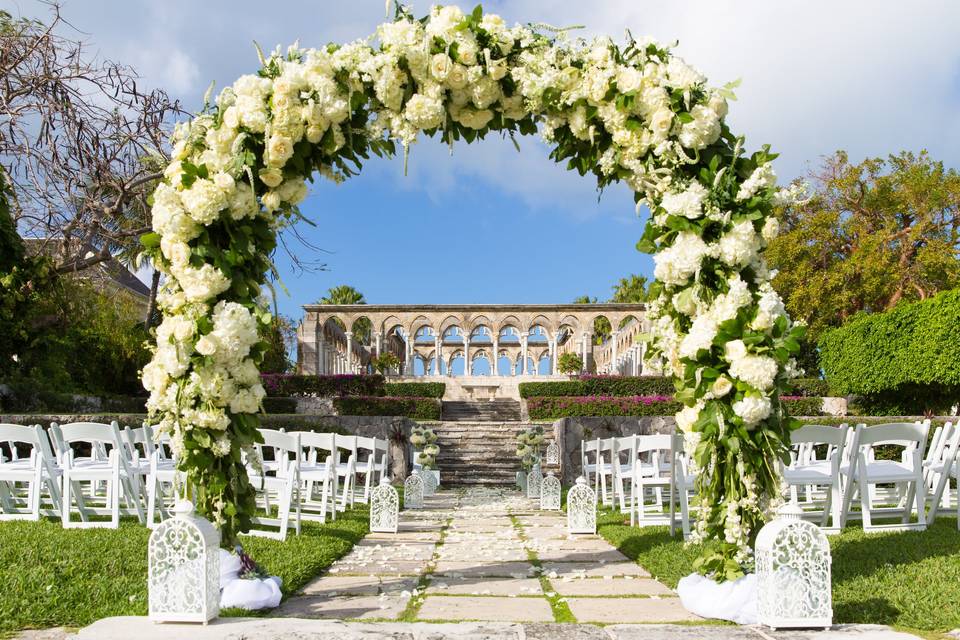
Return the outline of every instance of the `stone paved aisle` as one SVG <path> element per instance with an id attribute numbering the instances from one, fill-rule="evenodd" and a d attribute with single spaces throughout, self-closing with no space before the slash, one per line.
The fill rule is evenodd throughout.
<path id="1" fill-rule="evenodd" d="M 370 534 L 331 569 L 281 606 L 276 615 L 303 618 L 424 621 L 649 623 L 699 620 L 683 608 L 674 593 L 598 536 L 567 536 L 564 514 L 539 511 L 538 506 L 515 491 L 474 487 L 464 492 L 444 491 L 427 500 L 424 510 L 402 512 L 398 534 Z"/>

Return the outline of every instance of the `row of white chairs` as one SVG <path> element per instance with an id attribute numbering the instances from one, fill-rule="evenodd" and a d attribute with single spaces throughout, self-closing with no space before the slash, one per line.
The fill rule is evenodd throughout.
<path id="1" fill-rule="evenodd" d="M 0 424 L 0 520 L 60 517 L 64 527 L 118 527 L 121 515 L 134 515 L 148 527 L 169 516 L 169 507 L 183 486 L 167 436 L 157 435 L 149 425 L 121 430 L 117 422 L 99 423 L 81 422 L 44 427 Z M 249 477 L 258 494 L 258 503 L 263 509 L 254 522 L 274 529 L 257 529 L 251 533 L 284 539 L 291 523 L 299 534 L 301 519 L 323 521 L 357 502 L 368 502 L 371 490 L 389 471 L 389 449 L 387 440 L 325 433 L 260 430 L 264 440 L 255 459 L 245 460 Z M 71 516 L 76 510 L 79 522 Z"/>
<path id="2" fill-rule="evenodd" d="M 849 520 L 860 519 L 865 531 L 898 530 L 922 530 L 936 519 L 938 510 L 949 507 L 951 478 L 956 482 L 960 465 L 957 454 L 960 443 L 960 429 L 948 423 L 936 429 L 927 447 L 930 420 L 914 423 L 894 423 L 872 426 L 805 426 L 792 433 L 791 463 L 782 467 L 785 486 L 784 497 L 799 501 L 807 516 L 829 532 L 839 531 Z M 621 512 L 630 514 L 630 525 L 670 525 L 671 535 L 679 524 L 686 538 L 690 532 L 691 495 L 695 492 L 696 474 L 684 450 L 683 436 L 656 434 L 588 440 L 581 443 L 581 463 L 584 475 L 604 505 L 619 507 Z M 900 447 L 900 459 L 878 459 L 877 450 L 884 446 Z M 877 519 L 896 518 L 899 522 L 878 524 Z M 956 500 L 958 523 L 960 529 L 960 495 Z"/>

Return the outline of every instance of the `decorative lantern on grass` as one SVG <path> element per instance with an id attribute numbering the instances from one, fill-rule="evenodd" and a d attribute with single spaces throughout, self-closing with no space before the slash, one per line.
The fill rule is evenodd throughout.
<path id="1" fill-rule="evenodd" d="M 209 521 L 195 514 L 193 504 L 185 499 L 175 504 L 174 517 L 161 522 L 153 530 L 148 541 L 148 571 L 149 619 L 155 622 L 206 622 L 218 616 L 220 597 L 220 558 L 219 553 L 220 533 Z"/>
<path id="2" fill-rule="evenodd" d="M 424 481 L 418 470 L 415 469 L 409 477 L 404 481 L 404 498 L 403 503 L 404 509 L 419 509 L 423 508 L 424 491 Z"/>
<path id="3" fill-rule="evenodd" d="M 588 486 L 584 477 L 581 476 L 577 478 L 575 486 L 567 494 L 567 508 L 568 530 L 569 534 L 596 534 L 596 515 L 597 501 L 595 491 Z"/>
<path id="4" fill-rule="evenodd" d="M 539 462 L 533 466 L 533 467 L 527 477 L 527 498 L 534 499 L 538 499 L 540 496 L 540 489 L 543 476 L 541 472 Z"/>
<path id="5" fill-rule="evenodd" d="M 824 533 L 814 524 L 801 519 L 803 511 L 794 502 L 781 508 L 778 517 L 763 527 L 757 536 L 755 549 L 757 576 L 759 622 L 773 628 L 829 628 L 832 624 L 831 555 L 828 541 Z"/>
<path id="6" fill-rule="evenodd" d="M 554 476 L 552 472 L 549 472 L 542 480 L 540 491 L 540 508 L 543 510 L 561 510 L 561 483 L 559 479 Z"/>
<path id="7" fill-rule="evenodd" d="M 398 529 L 399 497 L 395 488 L 390 485 L 387 479 L 383 478 L 380 485 L 373 490 L 370 500 L 370 532 L 396 533 Z"/>
<path id="8" fill-rule="evenodd" d="M 559 465 L 560 461 L 560 454 L 558 445 L 554 442 L 547 446 L 545 456 L 546 465 L 551 466 Z"/>

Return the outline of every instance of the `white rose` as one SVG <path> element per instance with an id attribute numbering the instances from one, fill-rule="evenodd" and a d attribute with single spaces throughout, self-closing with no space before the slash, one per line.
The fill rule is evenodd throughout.
<path id="1" fill-rule="evenodd" d="M 275 188 L 281 184 L 283 180 L 282 172 L 276 168 L 272 168 L 260 171 L 259 176 L 260 180 L 267 186 L 271 188 Z"/>
<path id="2" fill-rule="evenodd" d="M 733 384 L 729 378 L 725 376 L 720 376 L 711 387 L 710 393 L 712 394 L 714 398 L 719 398 L 724 396 L 732 390 Z"/>
<path id="3" fill-rule="evenodd" d="M 269 213 L 279 209 L 282 201 L 280 195 L 277 191 L 271 190 L 264 194 L 261 199 L 263 206 Z"/>
<path id="4" fill-rule="evenodd" d="M 267 154 L 268 158 L 267 162 L 268 166 L 277 167 L 282 167 L 293 156 L 293 144 L 291 139 L 285 136 L 275 134 L 270 137 L 267 143 Z"/>
<path id="5" fill-rule="evenodd" d="M 724 357 L 729 363 L 741 359 L 747 355 L 746 345 L 741 339 L 726 342 L 724 349 Z"/>
<path id="6" fill-rule="evenodd" d="M 453 63 L 447 54 L 441 52 L 436 54 L 431 58 L 430 69 L 431 75 L 437 80 L 441 82 L 446 80 L 453 66 Z"/>
<path id="7" fill-rule="evenodd" d="M 462 89 L 466 86 L 467 80 L 467 73 L 466 68 L 459 64 L 453 64 L 446 79 L 446 85 L 452 89 Z"/>
<path id="8" fill-rule="evenodd" d="M 659 108 L 653 115 L 651 119 L 650 127 L 656 140 L 663 140 L 668 136 L 672 128 L 673 124 L 674 114 L 672 110 L 668 108 Z"/>
<path id="9" fill-rule="evenodd" d="M 228 194 L 234 190 L 235 186 L 235 179 L 230 175 L 223 172 L 218 172 L 213 179 L 215 184 L 221 189 Z"/>

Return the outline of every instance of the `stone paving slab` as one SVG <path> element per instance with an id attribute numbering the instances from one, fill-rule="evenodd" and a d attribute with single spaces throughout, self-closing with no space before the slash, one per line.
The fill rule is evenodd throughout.
<path id="1" fill-rule="evenodd" d="M 640 598 L 624 597 L 622 598 L 567 598 L 566 602 L 573 614 L 579 622 L 609 623 L 630 623 L 694 621 L 703 619 L 690 613 L 683 607 L 678 598 Z"/>
<path id="2" fill-rule="evenodd" d="M 651 577 L 647 571 L 635 563 L 629 562 L 598 564 L 590 562 L 543 562 L 544 574 L 551 578 L 561 578 L 565 576 L 574 577 L 584 576 L 588 578 L 608 576 L 620 576 Z"/>
<path id="3" fill-rule="evenodd" d="M 554 620 L 552 610 L 547 600 L 540 598 L 481 597 L 427 596 L 417 616 L 423 620 L 463 620 L 510 621 L 517 622 L 534 621 L 549 622 Z"/>
<path id="4" fill-rule="evenodd" d="M 434 573 L 440 575 L 453 575 L 467 577 L 504 577 L 508 578 L 516 576 L 527 577 L 531 574 L 534 567 L 530 562 L 474 562 L 438 561 L 435 568 Z"/>
<path id="5" fill-rule="evenodd" d="M 186 638 L 194 640 L 512 640 L 764 640 L 771 638 L 778 640 L 916 640 L 917 636 L 876 625 L 838 625 L 826 632 L 817 630 L 781 631 L 724 625 L 619 624 L 602 627 L 579 624 L 480 622 L 440 623 L 378 623 L 290 618 L 224 618 L 212 621 L 209 625 L 171 623 L 153 624 L 145 617 L 106 617 L 83 629 L 74 637 L 78 640 L 129 640 L 134 628 L 137 640 L 166 640 Z"/>
<path id="6" fill-rule="evenodd" d="M 606 596 L 610 597 L 643 595 L 648 596 L 675 596 L 674 592 L 658 581 L 646 578 L 629 579 L 623 578 L 587 578 L 566 580 L 560 579 L 552 580 L 551 585 L 558 594 L 565 596 Z"/>
<path id="7" fill-rule="evenodd" d="M 406 597 L 389 596 L 324 597 L 320 596 L 304 596 L 290 599 L 279 607 L 274 615 L 286 617 L 338 619 L 363 619 L 367 618 L 394 619 L 404 612 L 410 595 Z"/>
<path id="8" fill-rule="evenodd" d="M 578 548 L 568 547 L 560 549 L 549 549 L 537 552 L 538 558 L 545 562 L 568 562 L 598 564 L 602 565 L 609 564 L 633 563 L 630 559 L 608 545 L 607 550 L 593 549 L 582 550 Z"/>
<path id="9" fill-rule="evenodd" d="M 471 595 L 520 596 L 543 595 L 540 580 L 533 578 L 509 579 L 493 578 L 451 578 L 435 577 L 426 592 L 429 595 Z"/>
<path id="10" fill-rule="evenodd" d="M 389 576 L 398 575 L 416 576 L 422 574 L 426 570 L 427 562 L 372 562 L 365 563 L 335 566 L 328 571 L 329 574 L 340 575 L 385 575 Z"/>

